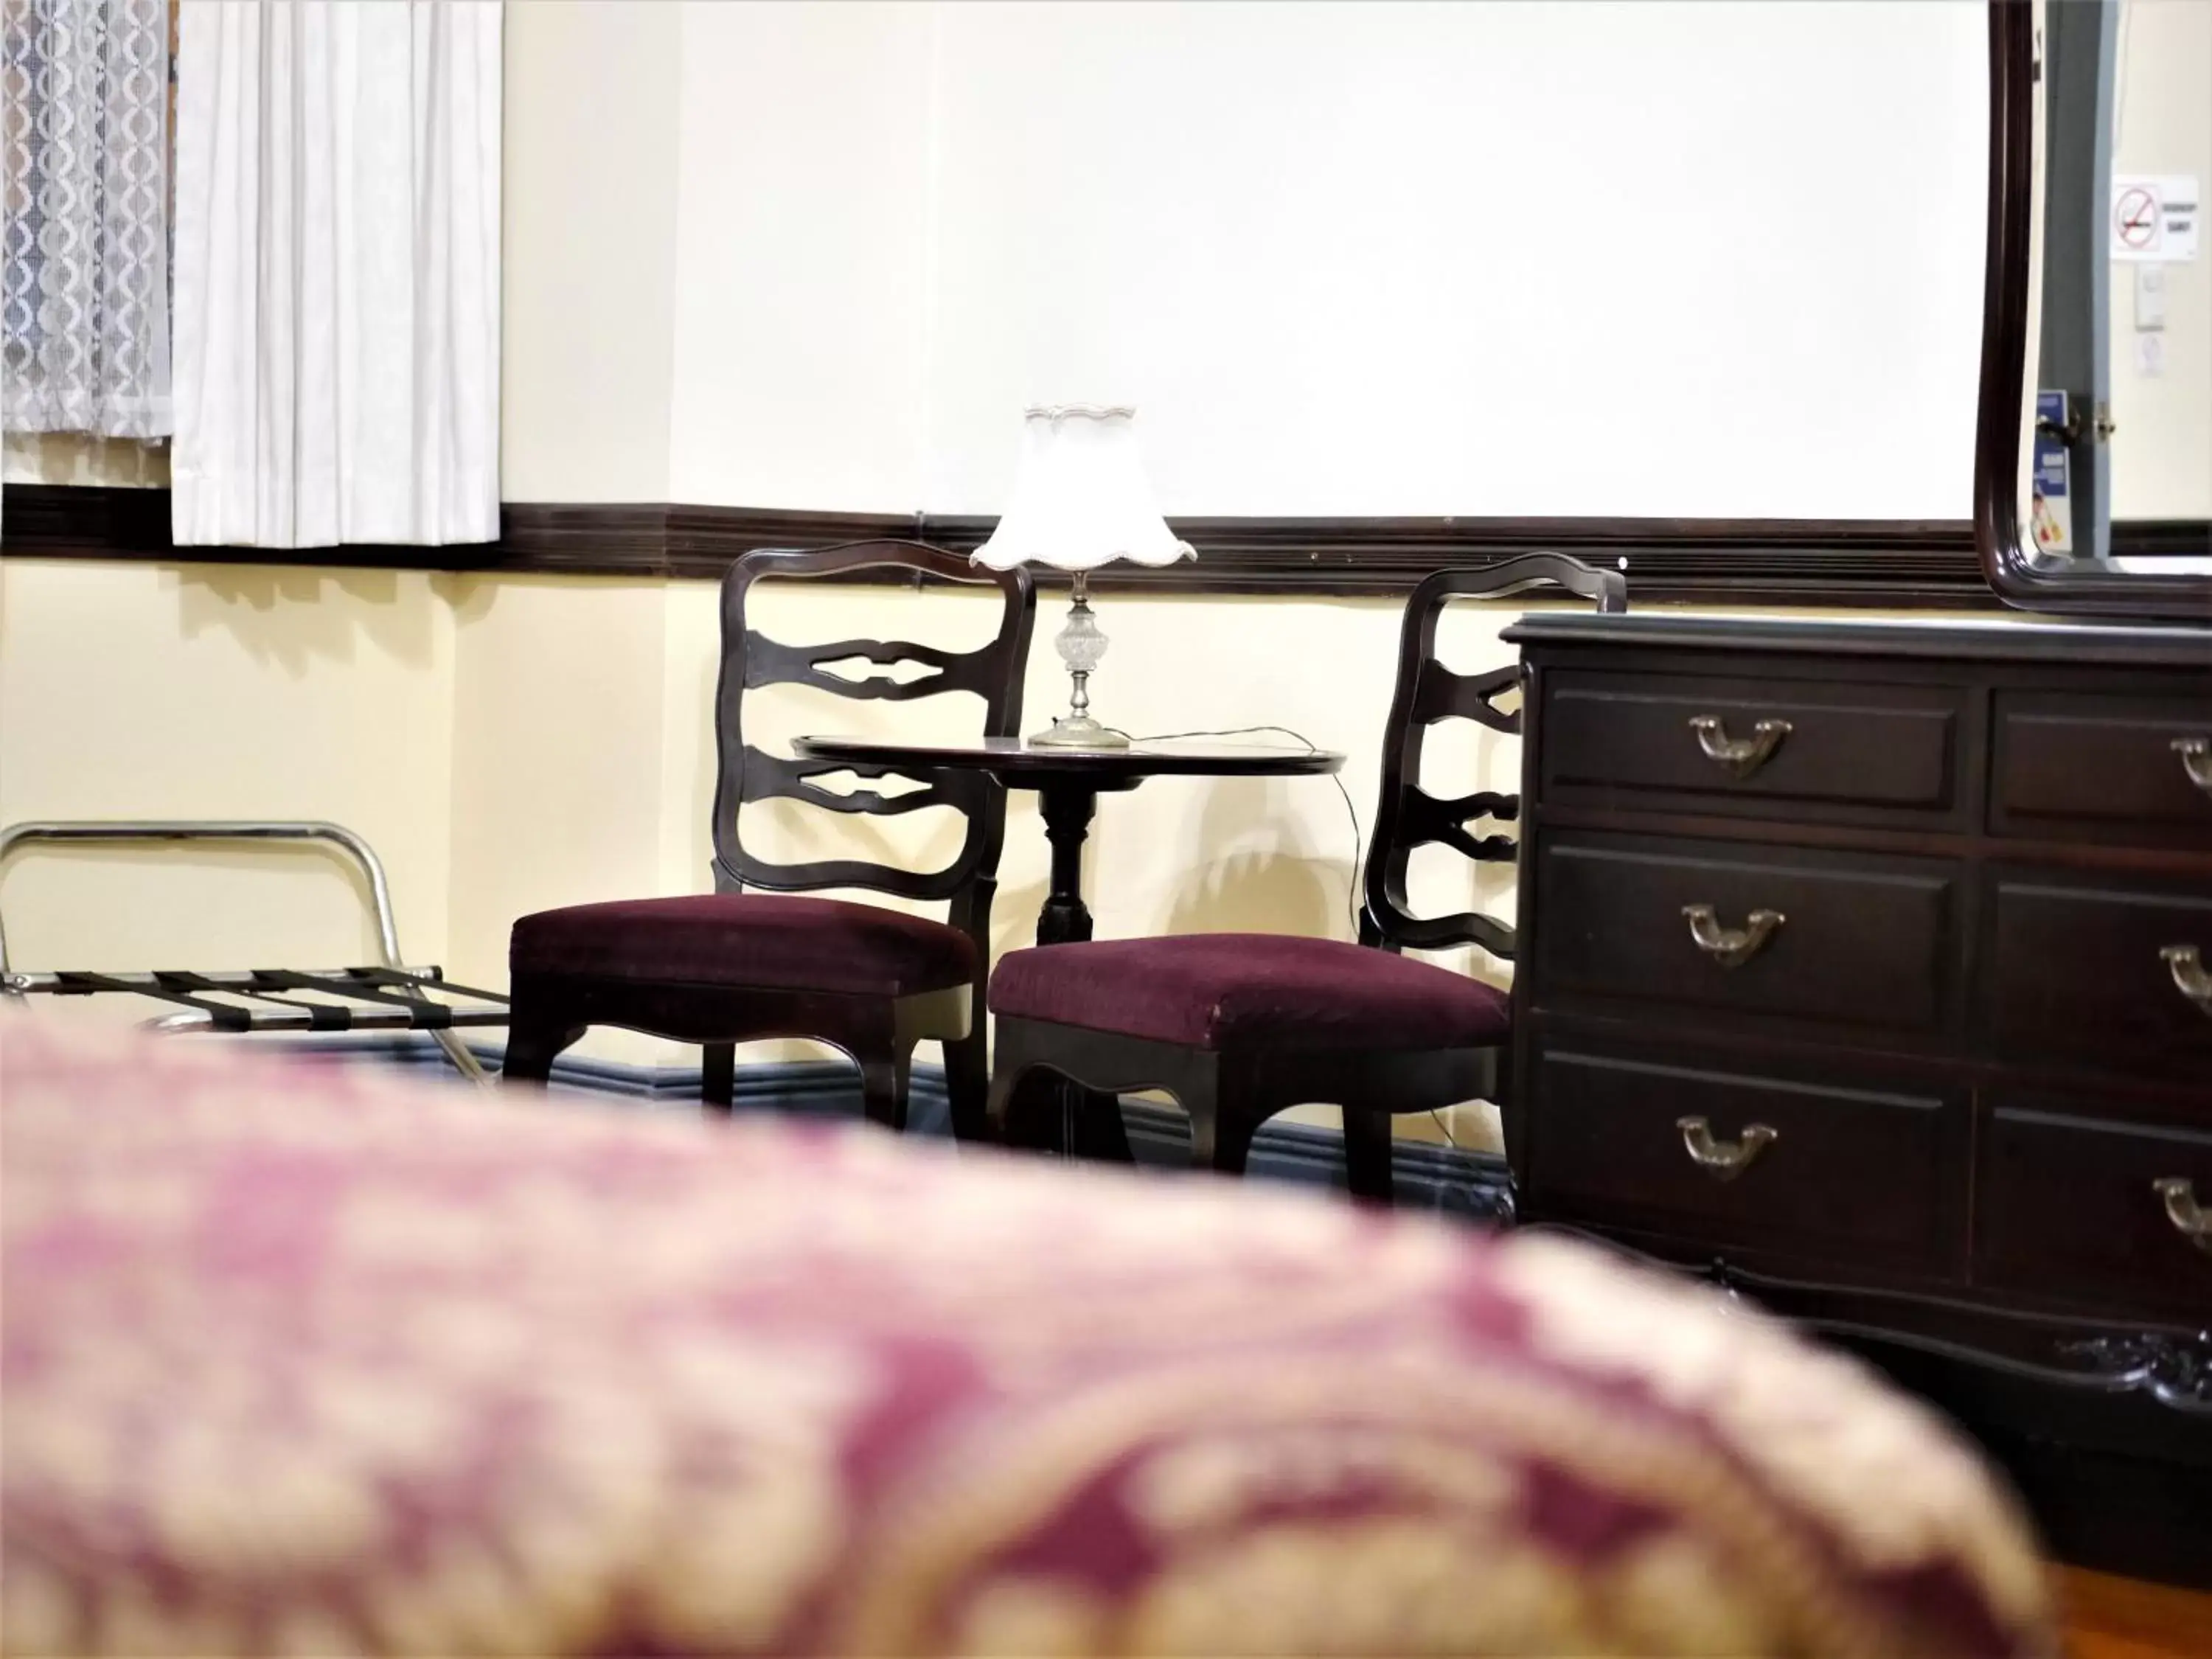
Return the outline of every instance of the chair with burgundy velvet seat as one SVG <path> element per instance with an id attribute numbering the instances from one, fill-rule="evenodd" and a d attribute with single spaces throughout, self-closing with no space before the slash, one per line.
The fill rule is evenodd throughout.
<path id="1" fill-rule="evenodd" d="M 1036 595 L 1025 570 L 992 571 L 920 543 L 874 541 L 818 550 L 757 550 L 732 564 L 721 591 L 722 654 L 716 719 L 719 772 L 712 817 L 714 893 L 575 905 L 521 917 L 510 937 L 512 1013 L 504 1077 L 543 1084 L 557 1054 L 598 1024 L 703 1045 L 704 1098 L 722 1111 L 732 1104 L 735 1043 L 772 1037 L 807 1037 L 840 1048 L 859 1063 L 866 1115 L 896 1129 L 905 1126 L 911 1050 L 920 1040 L 943 1042 L 955 1133 L 970 1139 L 982 1133 L 987 1075 L 981 984 L 1006 800 L 1001 786 L 980 773 L 784 759 L 745 741 L 742 716 L 745 693 L 772 684 L 799 684 L 842 697 L 900 702 L 965 691 L 982 701 L 986 736 L 1017 733 Z M 1003 603 L 990 643 L 967 653 L 866 639 L 794 647 L 751 630 L 746 601 L 758 580 L 837 577 L 877 567 L 998 591 Z M 902 814 L 932 806 L 953 807 L 966 821 L 963 845 L 944 868 L 924 873 L 854 859 L 786 864 L 759 858 L 742 841 L 742 808 L 776 798 L 847 814 Z M 871 904 L 811 896 L 829 888 L 858 888 L 950 906 L 944 923 Z M 897 775 L 921 786 L 899 793 L 823 787 L 827 774 L 878 781 Z M 901 678 L 892 672 L 908 663 L 927 672 Z M 829 672 L 860 661 L 867 672 Z"/>
<path id="2" fill-rule="evenodd" d="M 1207 933 L 1044 946 L 1008 953 L 989 982 L 997 1048 L 989 1101 L 993 1131 L 1002 1138 L 1024 1075 L 1042 1070 L 1106 1095 L 1155 1088 L 1172 1094 L 1191 1119 L 1193 1164 L 1239 1174 L 1261 1122 L 1295 1103 L 1335 1103 L 1342 1107 L 1349 1187 L 1355 1196 L 1387 1201 L 1391 1194 L 1390 1116 L 1503 1096 L 1508 1081 L 1511 1021 L 1508 994 L 1468 976 L 1397 954 L 1471 945 L 1510 962 L 1512 930 L 1475 912 L 1421 919 L 1409 912 L 1405 878 L 1415 848 L 1439 843 L 1476 860 L 1512 860 L 1516 842 L 1501 834 L 1477 837 L 1466 827 L 1474 819 L 1513 820 L 1519 797 L 1482 791 L 1443 799 L 1419 786 L 1426 730 L 1442 719 L 1469 718 L 1501 732 L 1517 733 L 1521 716 L 1496 704 L 1518 684 L 1517 664 L 1472 676 L 1451 672 L 1434 658 L 1437 623 L 1452 599 L 1496 596 L 1548 581 L 1613 612 L 1626 609 L 1625 579 L 1558 554 L 1530 554 L 1484 568 L 1439 571 L 1415 588 L 1404 614 L 1396 690 L 1385 731 L 1381 798 L 1364 882 L 1360 943 L 1291 936 Z"/>

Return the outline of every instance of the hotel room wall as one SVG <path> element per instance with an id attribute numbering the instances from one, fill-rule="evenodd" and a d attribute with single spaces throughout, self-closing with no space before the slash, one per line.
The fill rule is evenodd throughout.
<path id="1" fill-rule="evenodd" d="M 1136 402 L 1164 505 L 1188 514 L 1928 517 L 1963 515 L 1972 444 L 1986 181 L 1986 27 L 1980 6 L 1655 4 L 940 5 L 932 67 L 935 224 L 931 234 L 927 507 L 994 512 L 1011 480 L 1012 411 L 1026 402 L 1110 397 Z M 702 117 L 738 129 L 754 112 L 702 103 Z"/>
<path id="2" fill-rule="evenodd" d="M 658 881 L 660 583 L 465 582 L 412 572 L 10 560 L 0 564 L 0 821 L 61 817 L 327 817 L 365 833 L 387 865 L 408 953 L 503 984 L 506 922 L 544 890 Z M 506 260 L 502 486 L 508 499 L 665 500 L 667 493 L 678 8 L 580 0 L 509 9 L 505 102 Z M 26 964 L 143 968 L 364 960 L 371 945 L 343 868 L 317 854 L 173 850 L 21 854 L 0 878 L 13 957 Z M 167 452 L 74 438 L 9 436 L 4 453 L 9 481 L 146 486 L 167 484 Z M 565 744 L 535 746 L 533 715 L 562 720 Z M 106 1000 L 85 1008 L 106 1018 L 145 1011 Z"/>
<path id="3" fill-rule="evenodd" d="M 1181 513 L 1962 516 L 1971 451 L 1986 161 L 1985 33 L 1979 5 L 807 5 L 687 6 L 683 14 L 672 498 L 701 502 L 994 512 L 1004 499 L 1024 403 L 1109 396 L 1137 402 L 1164 506 Z"/>
<path id="4" fill-rule="evenodd" d="M 1074 9 L 623 3 L 513 6 L 507 16 L 504 491 L 512 500 L 686 501 L 795 507 L 994 510 L 1013 456 L 1015 410 L 1031 396 L 1130 395 L 1140 402 L 1165 505 L 1180 511 L 1966 514 L 1978 302 L 1983 100 L 1979 8 L 1697 9 L 1638 66 L 1601 36 L 1650 25 L 1588 8 L 1416 8 L 1377 24 L 1423 61 L 1466 61 L 1471 82 L 1426 72 L 1401 88 L 1362 59 L 1354 97 L 1318 97 L 1349 15 L 1301 9 L 1279 41 L 1238 34 L 1237 9 L 1141 9 L 1211 69 L 1182 102 L 1101 125 L 1094 104 L 1160 59 L 1123 15 Z M 85 755 L 101 756 L 110 811 L 177 810 L 109 764 L 128 706 L 52 713 L 38 769 L 15 764 L 27 707 L 71 684 L 112 684 L 112 655 L 137 649 L 143 684 L 171 706 L 176 756 L 222 811 L 259 811 L 283 777 L 385 845 L 406 906 L 435 906 L 442 927 L 403 921 L 462 976 L 501 982 L 507 921 L 539 904 L 705 887 L 715 617 L 710 583 L 401 576 L 389 614 L 441 609 L 447 656 L 427 665 L 303 653 L 291 678 L 222 672 L 185 653 L 175 572 L 82 567 L 66 580 L 8 562 L 9 627 L 41 632 L 85 611 L 122 622 L 8 668 L 7 816 L 65 810 Z M 1457 207 L 1479 167 L 1443 165 L 1451 134 L 1540 166 L 1554 151 L 1469 123 L 1501 101 L 1539 132 L 1535 53 L 1592 64 L 1552 89 L 1619 116 L 1567 145 L 1578 189 L 1606 157 L 1651 151 L 1683 85 L 1709 88 L 1711 32 L 1728 20 L 1844 55 L 1876 136 L 1830 131 L 1832 101 L 1744 93 L 1765 121 L 1802 102 L 1805 143 L 1852 143 L 1858 166 L 1967 213 L 1965 227 L 1904 218 L 1920 268 L 1874 277 L 1847 246 L 1817 270 L 1821 203 L 1775 202 L 1790 238 L 1702 283 L 1662 266 L 1729 228 L 1601 200 L 1558 252 Z M 1368 823 L 1399 609 L 1392 600 L 1111 597 L 1102 612 L 1115 642 L 1097 689 L 1107 716 L 1139 732 L 1281 720 L 1352 755 L 1345 782 Z M 1334 787 L 1159 780 L 1102 807 L 1090 873 L 1103 934 L 1215 926 L 1340 930 L 1352 838 Z M 1373 161 L 1427 133 L 1395 175 L 1328 180 L 1342 227 L 1275 191 L 1267 222 L 1146 220 L 1162 159 L 1126 130 L 1156 119 L 1185 140 L 1192 176 L 1218 192 L 1261 130 L 1328 118 L 1351 155 Z M 1045 848 L 1031 799 L 1016 797 L 1002 876 L 997 942 L 1024 940 L 1044 884 Z M 846 589 L 790 608 L 795 638 L 907 631 L 908 596 Z M 257 750 L 216 714 L 260 702 L 324 711 L 325 751 L 306 765 Z M 395 702 L 446 724 L 449 783 L 419 799 L 426 751 L 350 737 Z M 1679 212 L 1730 127 L 1687 131 L 1637 194 Z M 1456 619 L 1448 647 L 1464 664 L 1501 660 L 1510 605 Z M 1066 695 L 1048 641 L 1064 606 L 1046 598 L 1030 677 L 1033 722 Z M 1492 740 L 1439 760 L 1456 781 L 1510 787 L 1513 746 Z M 1097 224 L 1048 210 L 1069 167 L 1096 185 Z M 330 622 L 272 602 L 261 629 L 319 638 Z M 1873 410 L 1860 374 L 1869 353 L 1903 376 Z M 1864 341 L 1869 279 L 1904 336 Z M 1822 149 L 1805 175 L 1880 196 Z M 1466 883 L 1442 854 L 1425 890 L 1451 905 Z M 611 1056 L 675 1055 L 617 1034 L 591 1040 Z M 1122 241 L 1104 281 L 1090 258 L 1109 228 Z M 1416 278 L 1431 253 L 1450 263 L 1446 285 Z"/>
<path id="5" fill-rule="evenodd" d="M 670 100 L 679 106 L 669 500 L 905 513 L 926 507 L 925 373 L 934 199 L 932 53 L 937 8 L 896 0 L 854 0 L 829 6 L 770 0 L 769 3 L 684 5 L 679 75 Z"/>
<path id="6" fill-rule="evenodd" d="M 990 513 L 1004 500 L 1024 402 L 1106 395 L 1138 402 L 1164 506 L 1184 513 L 1586 513 L 1960 517 L 1966 513 L 1979 306 L 1986 73 L 1979 9 L 1415 7 L 766 6 L 686 8 L 681 64 L 671 499 L 748 505 Z M 1138 732 L 1280 721 L 1352 756 L 1344 781 L 1367 823 L 1399 614 L 1395 602 L 1113 597 L 1102 611 L 1115 642 L 1097 688 L 1107 716 Z M 1343 933 L 1352 830 L 1330 785 L 1158 781 L 1101 807 L 1089 876 L 1103 935 L 1234 926 Z M 707 587 L 670 589 L 666 874 L 677 890 L 703 883 L 714 607 Z M 1033 799 L 1015 797 L 996 929 L 1000 948 L 1025 940 L 1046 873 Z M 1437 765 L 1457 783 L 1512 787 L 1513 747 L 1445 734 Z M 845 594 L 811 638 L 902 630 L 902 600 Z M 1030 682 L 1033 722 L 1065 700 L 1048 639 L 1063 606 L 1046 598 Z M 1463 662 L 1498 661 L 1506 606 L 1454 620 Z M 1460 908 L 1468 874 L 1441 854 L 1416 872 L 1436 908 Z M 1527 168 L 1470 160 L 1523 150 L 1541 132 Z M 693 725 L 688 801 L 676 725 Z M 1510 885 L 1491 879 L 1483 901 L 1510 910 Z M 1686 177 L 1729 186 L 1685 198 Z"/>
<path id="7" fill-rule="evenodd" d="M 501 494 L 504 501 L 656 501 L 668 500 L 678 189 L 678 68 L 683 10 L 662 0 L 568 0 L 507 7 L 503 57 Z"/>
<path id="8" fill-rule="evenodd" d="M 583 899 L 632 896 L 705 885 L 698 881 L 670 886 L 659 866 L 659 836 L 672 804 L 663 778 L 663 637 L 669 593 L 661 584 L 571 579 L 465 580 L 458 585 L 454 607 L 457 647 L 453 704 L 452 969 L 463 982 L 505 986 L 507 932 L 516 915 Z M 659 1060 L 664 1048 L 646 1040 L 610 1031 L 596 1038 L 593 1051 L 613 1059 Z"/>
<path id="9" fill-rule="evenodd" d="M 326 818 L 358 829 L 378 849 L 392 880 L 402 943 L 416 961 L 441 961 L 447 951 L 455 626 L 439 580 L 423 573 L 10 559 L 0 563 L 0 823 L 32 818 Z M 12 858 L 0 880 L 11 959 L 22 967 L 133 969 L 327 965 L 371 959 L 376 938 L 362 908 L 367 891 L 343 865 L 314 850 L 100 851 L 28 848 Z"/>
<path id="10" fill-rule="evenodd" d="M 1132 395 L 1142 404 L 1164 503 L 1172 511 L 1819 514 L 1962 517 L 1970 470 L 1985 133 L 1979 8 L 1153 7 L 770 4 L 683 7 L 676 49 L 643 65 L 653 158 L 675 131 L 673 300 L 628 306 L 628 264 L 577 234 L 627 188 L 620 169 L 568 168 L 557 191 L 510 191 L 508 361 L 526 364 L 672 329 L 667 500 L 793 507 L 990 511 L 1004 498 L 1021 404 L 1039 396 Z M 1138 731 L 1281 721 L 1353 754 L 1346 783 L 1365 820 L 1395 648 L 1395 603 L 1114 597 L 1103 612 L 1115 641 L 1098 687 L 1108 715 Z M 1231 924 L 1340 927 L 1351 835 L 1334 788 L 1312 783 L 1157 782 L 1103 809 L 1094 852 L 1102 931 Z M 633 668 L 663 685 L 661 877 L 669 891 L 704 884 L 715 607 L 708 584 L 672 584 L 659 659 Z M 509 21 L 510 100 L 522 111 L 586 110 L 581 88 L 542 82 L 591 73 L 606 20 L 569 8 L 517 8 Z M 1005 939 L 1033 912 L 1045 869 L 1031 800 L 1017 796 L 1000 915 Z M 620 398 L 568 410 L 558 442 L 562 489 L 586 489 L 595 441 L 614 450 L 629 430 Z M 900 601 L 847 592 L 814 638 L 902 629 Z M 1064 698 L 1045 599 L 1030 681 L 1033 720 Z M 1510 607 L 1467 617 L 1468 659 L 1495 659 Z M 1561 241 L 1519 223 L 1547 198 L 1539 175 L 1572 199 Z M 1543 134 L 1532 168 L 1477 165 Z M 1709 211 L 1676 185 L 1730 179 Z M 510 473 L 538 465 L 511 425 Z M 507 764 L 554 764 L 523 738 Z"/>

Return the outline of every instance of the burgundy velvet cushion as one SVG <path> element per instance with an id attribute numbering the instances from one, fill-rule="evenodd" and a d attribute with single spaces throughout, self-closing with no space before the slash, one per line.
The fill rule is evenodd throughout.
<path id="1" fill-rule="evenodd" d="M 973 943 L 946 924 L 870 905 L 810 896 L 744 893 L 607 902 L 563 908 L 523 916 L 511 934 L 510 966 L 514 975 L 552 975 L 645 981 L 899 996 L 974 982 L 979 967 Z"/>
<path id="2" fill-rule="evenodd" d="M 993 1012 L 1209 1049 L 1254 1045 L 1311 1049 L 1419 1049 L 1483 1046 L 1503 1041 L 1510 1024 L 1507 994 L 1458 973 L 1375 949 L 1306 937 L 1242 933 L 1198 934 L 1048 946 L 1013 951 L 1002 959 L 989 983 L 988 1003 Z"/>

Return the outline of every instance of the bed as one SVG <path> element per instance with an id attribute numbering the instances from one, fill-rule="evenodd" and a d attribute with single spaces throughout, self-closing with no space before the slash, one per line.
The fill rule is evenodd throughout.
<path id="1" fill-rule="evenodd" d="M 11 1654 L 1427 1653 L 2037 1654 L 2055 1651 L 2042 1569 L 2016 1507 L 1966 1445 L 1869 1373 L 1701 1289 L 1646 1278 L 1565 1241 L 1487 1237 L 1285 1192 L 915 1146 L 866 1129 L 510 1098 L 12 1017 L 0 1020 L 1 1637 Z"/>

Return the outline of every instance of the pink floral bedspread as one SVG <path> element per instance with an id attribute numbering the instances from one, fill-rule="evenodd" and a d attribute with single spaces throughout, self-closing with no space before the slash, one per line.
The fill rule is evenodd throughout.
<path id="1" fill-rule="evenodd" d="M 1557 1241 L 1485 1239 L 1258 1186 L 1126 1175 L 903 1144 L 878 1133 L 499 1098 L 145 1039 L 123 1045 L 19 1019 L 0 1023 L 4 1316 L 0 1633 L 9 1653 L 1242 1653 L 2014 1654 L 2051 1651 L 2041 1571 L 2014 1505 L 1929 1413 L 1773 1326 Z"/>

